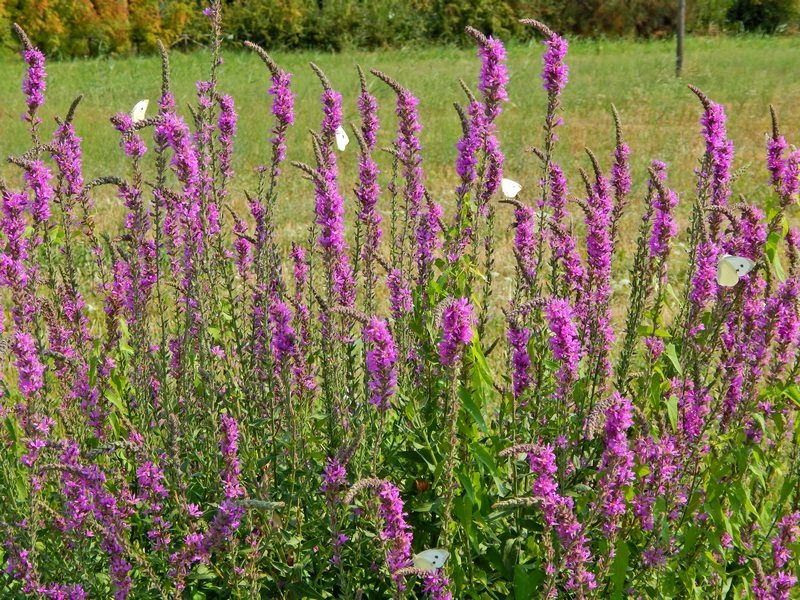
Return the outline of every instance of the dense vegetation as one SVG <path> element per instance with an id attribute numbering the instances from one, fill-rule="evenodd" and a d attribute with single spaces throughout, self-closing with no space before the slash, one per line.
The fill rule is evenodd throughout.
<path id="1" fill-rule="evenodd" d="M 618 36 L 665 37 L 673 34 L 677 17 L 676 0 L 229 0 L 222 5 L 228 43 L 254 40 L 269 49 L 298 47 L 337 50 L 348 47 L 369 48 L 395 47 L 421 43 L 463 43 L 462 30 L 468 23 L 502 39 L 530 40 L 530 31 L 519 24 L 520 17 L 536 14 L 562 31 L 585 36 Z M 198 0 L 0 0 L 0 28 L 7 36 L 10 22 L 19 22 L 36 44 L 52 56 L 68 57 L 131 52 L 155 53 L 157 40 L 186 49 L 206 42 L 210 38 L 199 15 Z M 700 0 L 688 3 L 687 24 L 690 31 L 773 31 L 797 28 L 800 11 L 799 0 Z"/>
<path id="2" fill-rule="evenodd" d="M 672 190 L 669 165 L 654 159 L 641 174 L 643 195 L 635 197 L 630 148 L 616 110 L 609 156 L 586 151 L 578 180 L 569 183 L 556 157 L 564 128 L 563 93 L 569 77 L 566 40 L 538 21 L 523 22 L 544 38 L 544 127 L 530 128 L 529 185 L 507 159 L 523 148 L 499 144 L 498 119 L 510 103 L 505 48 L 499 40 L 467 27 L 481 63 L 476 90 L 464 84 L 455 169 L 458 181 L 447 212 L 426 176 L 417 98 L 408 86 L 381 70 L 358 71 L 357 122 L 346 125 L 338 84 L 312 63 L 320 94 L 320 125 L 309 133 L 311 162 L 287 161 L 287 141 L 299 108 L 293 76 L 255 43 L 247 47 L 265 63 L 271 107 L 266 160 L 242 199 L 233 184 L 238 117 L 234 100 L 220 85 L 221 8 L 215 1 L 203 11 L 211 25 L 211 66 L 186 120 L 172 95 L 169 54 L 162 50 L 161 97 L 148 115 L 143 104 L 111 117 L 127 169 L 91 180 L 84 176 L 82 141 L 75 127 L 80 97 L 53 126 L 40 118 L 48 90 L 44 54 L 18 29 L 28 70 L 23 83 L 30 148 L 9 158 L 18 175 L 0 183 L 0 287 L 3 295 L 0 460 L 1 597 L 114 598 L 346 598 L 717 597 L 785 600 L 796 594 L 800 562 L 800 230 L 795 226 L 800 188 L 800 151 L 789 146 L 775 115 L 766 143 L 763 203 L 735 197 L 738 176 L 724 108 L 694 86 L 703 149 L 691 194 Z M 287 169 L 300 173 L 315 205 L 304 242 L 286 246 L 274 218 L 277 207 L 299 201 L 283 184 Z M 612 302 L 625 211 L 640 210 L 624 304 Z M 499 214 L 513 214 L 513 278 L 497 281 Z M 99 232 L 97 201 L 111 191 L 125 210 L 113 231 Z M 373 84 L 391 90 L 396 118 L 380 120 Z M 692 218 L 682 233 L 675 214 L 682 203 Z M 353 206 L 354 227 L 346 227 L 345 205 Z M 341 169 L 353 153 L 353 173 Z"/>

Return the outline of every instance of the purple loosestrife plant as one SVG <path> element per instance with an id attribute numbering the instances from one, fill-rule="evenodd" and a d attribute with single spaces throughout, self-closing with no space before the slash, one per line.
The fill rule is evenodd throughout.
<path id="1" fill-rule="evenodd" d="M 649 245 L 650 259 L 659 262 L 664 265 L 668 257 L 671 242 L 676 235 L 678 229 L 673 212 L 678 202 L 678 198 L 674 191 L 659 187 L 653 204 L 655 213 Z M 653 161 L 652 166 L 653 172 L 661 183 L 666 180 L 666 164 L 659 161 Z"/>
<path id="2" fill-rule="evenodd" d="M 473 309 L 467 298 L 459 298 L 448 301 L 443 311 L 441 319 L 441 339 L 438 346 L 439 362 L 446 367 L 451 367 L 457 364 L 460 359 L 465 345 L 471 343 L 473 336 Z"/>
<path id="3" fill-rule="evenodd" d="M 509 344 L 512 350 L 512 357 L 513 371 L 512 376 L 513 392 L 515 399 L 519 399 L 530 386 L 531 382 L 530 368 L 531 370 L 531 361 L 528 351 L 528 343 L 531 333 L 529 329 L 525 327 L 510 325 L 507 334 Z"/>
<path id="4" fill-rule="evenodd" d="M 366 366 L 369 377 L 368 385 L 370 393 L 369 402 L 375 406 L 379 411 L 384 412 L 390 407 L 391 398 L 395 393 L 397 382 L 397 353 L 392 335 L 386 321 L 377 317 L 373 317 L 362 331 L 362 338 L 369 348 L 366 353 Z"/>
<path id="5" fill-rule="evenodd" d="M 271 111 L 275 120 L 272 130 L 272 137 L 270 141 L 272 149 L 272 157 L 270 171 L 270 191 L 274 189 L 277 178 L 280 173 L 280 165 L 286 158 L 286 138 L 289 127 L 294 124 L 294 112 L 295 96 L 291 88 L 291 74 L 281 69 L 267 53 L 260 47 L 250 42 L 245 42 L 245 46 L 257 53 L 268 68 L 271 74 L 271 85 L 268 91 L 269 95 L 273 97 Z"/>
<path id="6" fill-rule="evenodd" d="M 359 161 L 359 179 L 355 192 L 359 207 L 358 218 L 364 228 L 364 239 L 361 255 L 365 262 L 365 289 L 368 300 L 368 308 L 371 308 L 374 298 L 376 279 L 374 261 L 382 236 L 381 224 L 382 220 L 377 205 L 381 190 L 378 178 L 380 171 L 372 155 L 375 148 L 379 126 L 377 111 L 377 101 L 368 91 L 364 74 L 359 66 L 358 71 L 361 84 L 361 93 L 358 100 L 358 108 L 361 119 L 360 131 L 355 131 L 360 150 Z"/>
<path id="7" fill-rule="evenodd" d="M 486 210 L 486 205 L 499 187 L 503 174 L 504 157 L 497 138 L 495 121 L 502 111 L 502 104 L 508 100 L 507 86 L 509 79 L 506 63 L 506 52 L 502 43 L 497 39 L 485 36 L 471 27 L 467 27 L 466 32 L 478 42 L 478 53 L 481 59 L 482 67 L 479 76 L 478 87 L 482 96 L 482 108 L 484 115 L 483 123 L 474 123 L 482 128 L 476 133 L 481 136 L 485 162 L 483 177 L 483 188 L 480 195 L 482 212 Z"/>
<path id="8" fill-rule="evenodd" d="M 800 395 L 800 233 L 796 228 L 800 154 L 780 131 L 775 110 L 762 175 L 744 175 L 768 191 L 739 202 L 725 111 L 695 89 L 703 105 L 701 140 L 704 146 L 688 237 L 663 163 L 632 156 L 613 108 L 616 143 L 605 172 L 590 152 L 593 170 L 577 198 L 555 156 L 567 75 L 566 41 L 541 23 L 526 21 L 544 35 L 545 140 L 530 151 L 541 166 L 539 195 L 523 190 L 508 215 L 492 201 L 504 166 L 499 144 L 509 92 L 505 50 L 498 40 L 468 29 L 478 46 L 480 72 L 475 95 L 466 87 L 456 159 L 455 199 L 437 196 L 449 183 L 424 176 L 419 97 L 379 71 L 396 96 L 394 145 L 382 152 L 377 102 L 362 75 L 360 91 L 343 80 L 340 95 L 322 73 L 322 123 L 310 139 L 315 165 L 294 164 L 314 186 L 314 213 L 306 223 L 284 220 L 304 200 L 279 180 L 291 147 L 297 86 L 305 105 L 309 90 L 256 46 L 247 44 L 268 67 L 267 138 L 250 190 L 233 97 L 222 94 L 221 4 L 208 6 L 212 61 L 190 116 L 172 94 L 169 55 L 163 45 L 161 95 L 157 113 L 140 121 L 120 112 L 105 126 L 120 137 L 121 174 L 102 156 L 95 179 L 88 178 L 82 153 L 93 138 L 80 129 L 78 98 L 63 117 L 42 121 L 45 57 L 22 35 L 30 148 L 9 159 L 11 172 L 0 184 L 0 352 L 7 360 L 0 372 L 0 483 L 6 492 L 0 510 L 3 556 L 0 595 L 62 599 L 209 596 L 226 587 L 269 599 L 321 589 L 336 597 L 456 597 L 519 594 L 569 598 L 715 596 L 793 599 L 798 590 L 798 399 Z M 728 287 L 717 283 L 718 259 L 725 253 L 752 259 L 756 268 Z M 358 110 L 349 154 L 334 145 L 346 105 Z M 414 551 L 447 550 L 451 558 L 440 570 L 414 567 Z M 645 193 L 633 254 L 627 210 L 638 188 Z M 623 321 L 626 337 L 617 348 L 611 326 Z M 515 569 L 498 569 L 498 556 L 518 558 Z M 497 463 L 523 453 L 528 465 Z M 522 148 L 503 145 L 511 165 Z M 354 495 L 365 488 L 372 494 L 353 506 Z M 576 224 L 572 200 L 585 212 Z M 670 182 L 686 176 L 672 167 Z M 357 202 L 345 211 L 346 192 Z"/>
<path id="9" fill-rule="evenodd" d="M 16 333 L 12 345 L 12 351 L 15 356 L 15 367 L 18 373 L 18 385 L 21 392 L 24 396 L 31 396 L 40 390 L 44 385 L 44 378 L 45 368 L 39 360 L 39 355 L 34 337 L 27 333 Z"/>
<path id="10" fill-rule="evenodd" d="M 612 535 L 618 531 L 627 508 L 625 496 L 626 488 L 634 482 L 634 453 L 629 444 L 627 432 L 633 424 L 633 408 L 631 402 L 613 391 L 606 414 L 605 433 L 604 441 L 605 446 L 601 464 L 603 475 L 600 480 L 596 507 L 605 520 L 601 526 L 605 534 Z"/>
<path id="11" fill-rule="evenodd" d="M 338 172 L 336 156 L 333 148 L 336 131 L 342 124 L 342 95 L 332 88 L 328 80 L 319 68 L 311 64 L 323 84 L 323 92 L 319 100 L 322 106 L 323 118 L 321 123 L 319 140 L 314 142 L 318 145 L 317 177 L 315 178 L 316 200 L 315 206 L 316 222 L 320 227 L 319 244 L 324 253 L 329 285 L 336 303 L 346 307 L 352 307 L 355 301 L 355 285 L 352 268 L 348 254 L 348 245 L 345 239 L 344 224 L 344 201 L 338 189 Z"/>
<path id="12" fill-rule="evenodd" d="M 621 213 L 621 209 L 616 208 L 624 204 L 624 200 L 630 191 L 632 183 L 631 178 L 631 171 L 629 163 L 630 149 L 628 145 L 621 137 L 618 125 L 617 143 L 613 155 L 613 163 L 611 169 L 611 181 L 615 196 L 615 209 L 617 213 Z M 619 121 L 615 113 L 615 120 Z"/>
<path id="13" fill-rule="evenodd" d="M 553 161 L 549 167 L 548 174 L 550 190 L 548 201 L 551 212 L 549 239 L 552 251 L 551 276 L 554 282 L 560 274 L 562 280 L 560 288 L 561 293 L 581 295 L 585 282 L 585 270 L 577 246 L 577 242 L 568 225 L 569 215 L 567 208 L 568 188 L 566 179 L 560 166 Z M 559 286 L 554 283 L 553 287 L 559 290 Z"/>
<path id="14" fill-rule="evenodd" d="M 554 144 L 558 139 L 554 129 L 563 123 L 562 119 L 557 114 L 561 105 L 560 96 L 568 81 L 569 69 L 564 60 L 568 50 L 568 42 L 563 38 L 538 21 L 530 19 L 522 19 L 521 23 L 532 26 L 544 36 L 544 43 L 546 50 L 543 56 L 543 68 L 541 75 L 543 86 L 548 98 L 545 120 L 545 167 L 549 162 Z"/>
<path id="15" fill-rule="evenodd" d="M 514 210 L 515 222 L 514 251 L 522 276 L 523 285 L 530 286 L 536 279 L 538 263 L 537 256 L 537 249 L 539 245 L 539 238 L 536 223 L 536 213 L 533 207 L 527 206 L 518 206 Z"/>
<path id="16" fill-rule="evenodd" d="M 734 155 L 734 146 L 732 141 L 728 139 L 726 126 L 727 116 L 723 106 L 712 101 L 699 89 L 690 85 L 690 89 L 694 92 L 703 106 L 704 111 L 700 119 L 706 149 L 702 167 L 698 179 L 698 192 L 702 195 L 707 195 L 709 206 L 722 207 L 727 206 L 730 195 L 731 168 Z M 709 217 L 711 239 L 715 242 L 719 242 L 719 229 L 722 216 L 718 213 L 712 213 Z"/>
<path id="17" fill-rule="evenodd" d="M 222 95 L 217 98 L 219 106 L 219 113 L 217 125 L 219 132 L 219 142 L 221 147 L 219 155 L 219 168 L 224 182 L 233 176 L 232 162 L 233 154 L 233 140 L 236 134 L 237 124 L 237 115 L 233 98 L 228 95 Z"/>
<path id="18" fill-rule="evenodd" d="M 375 493 L 378 501 L 378 513 L 384 525 L 379 536 L 384 545 L 386 565 L 395 583 L 398 592 L 403 592 L 406 588 L 405 578 L 407 573 L 422 575 L 425 590 L 434 600 L 452 600 L 452 594 L 448 591 L 449 581 L 437 572 L 419 572 L 413 568 L 411 549 L 413 535 L 406 519 L 407 515 L 404 509 L 404 505 L 398 488 L 388 481 L 377 479 L 366 479 L 356 482 L 345 497 L 345 503 L 351 503 L 358 492 L 367 489 Z"/>
<path id="19" fill-rule="evenodd" d="M 54 193 L 51 182 L 52 178 L 52 174 L 49 168 L 40 160 L 35 160 L 25 166 L 24 179 L 30 190 L 31 194 L 29 209 L 36 222 L 41 223 L 48 221 L 51 214 L 51 209 L 50 204 L 53 199 Z"/>
<path id="20" fill-rule="evenodd" d="M 585 343 L 587 355 L 591 357 L 593 362 L 592 371 L 597 373 L 593 383 L 592 396 L 598 388 L 602 389 L 606 378 L 610 375 L 611 367 L 608 355 L 610 347 L 614 340 L 614 334 L 611 324 L 610 304 L 611 294 L 611 266 L 613 251 L 612 226 L 613 204 L 609 182 L 600 171 L 599 166 L 593 154 L 589 153 L 595 172 L 595 183 L 587 187 L 586 218 L 586 287 L 580 309 L 583 316 L 582 331 L 588 338 Z"/>
<path id="21" fill-rule="evenodd" d="M 555 476 L 557 472 L 555 455 L 552 447 L 533 444 L 528 450 L 528 460 L 534 479 L 532 490 L 533 497 L 538 503 L 546 525 L 555 531 L 561 543 L 560 564 L 548 564 L 545 570 L 547 577 L 542 596 L 547 598 L 556 597 L 555 581 L 557 576 L 565 580 L 565 588 L 582 596 L 598 586 L 594 575 L 588 567 L 592 562 L 592 556 L 587 544 L 589 540 L 585 535 L 584 528 L 574 515 L 574 503 L 572 498 L 563 496 L 558 491 L 558 484 Z"/>
<path id="22" fill-rule="evenodd" d="M 568 300 L 564 299 L 552 298 L 544 309 L 548 325 L 553 335 L 548 342 L 554 356 L 560 363 L 560 367 L 556 375 L 558 386 L 556 393 L 556 397 L 560 402 L 571 403 L 571 390 L 578 377 L 578 371 L 582 355 L 582 350 L 575 321 L 575 314 Z"/>
<path id="23" fill-rule="evenodd" d="M 30 40 L 21 27 L 14 23 L 13 27 L 23 46 L 21 54 L 28 68 L 22 84 L 22 90 L 25 96 L 26 105 L 28 109 L 21 117 L 29 123 L 32 141 L 38 146 L 37 126 L 41 123 L 41 118 L 37 116 L 37 111 L 45 103 L 45 97 L 47 73 L 45 67 L 45 57 L 39 48 L 33 46 Z"/>

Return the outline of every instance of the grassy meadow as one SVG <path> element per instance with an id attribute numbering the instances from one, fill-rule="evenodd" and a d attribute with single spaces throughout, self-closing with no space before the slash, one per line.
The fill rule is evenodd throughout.
<path id="1" fill-rule="evenodd" d="M 775 105 L 788 140 L 796 137 L 800 116 L 800 80 L 791 76 L 800 52 L 800 39 L 788 37 L 724 37 L 688 39 L 683 78 L 674 77 L 674 45 L 672 41 L 574 40 L 569 51 L 570 82 L 563 95 L 565 125 L 558 132 L 562 141 L 555 150 L 576 195 L 583 193 L 577 167 L 589 168 L 583 148 L 589 144 L 607 169 L 614 142 L 610 104 L 615 104 L 621 115 L 634 173 L 634 198 L 642 198 L 648 163 L 655 158 L 669 163 L 669 183 L 684 199 L 678 214 L 686 216 L 695 182 L 692 174 L 703 150 L 698 121 L 702 107 L 685 85 L 692 82 L 727 108 L 729 134 L 736 146 L 736 170 L 746 166 L 733 191 L 755 201 L 769 192 L 764 166 L 765 136 L 770 126 L 768 104 Z M 293 88 L 296 94 L 296 124 L 289 130 L 288 159 L 312 163 L 309 128 L 318 129 L 321 113 L 317 100 L 322 88 L 307 63 L 317 63 L 344 97 L 345 122 L 356 121 L 357 66 L 380 69 L 414 91 L 420 99 L 424 161 L 429 186 L 446 208 L 450 207 L 457 178 L 453 167 L 460 127 L 452 102 L 465 102 L 458 79 L 474 85 L 480 64 L 473 48 L 444 47 L 333 54 L 316 52 L 273 53 L 274 60 L 293 74 Z M 85 94 L 75 119 L 77 133 L 83 138 L 86 177 L 126 174 L 125 158 L 108 117 L 119 111 L 127 111 L 141 98 L 151 99 L 150 115 L 159 95 L 160 62 L 157 56 L 116 59 L 80 60 L 48 63 L 48 86 L 51 91 L 42 110 L 47 133 L 53 125 L 50 116 L 63 115 L 75 95 Z M 546 98 L 539 77 L 543 47 L 538 43 L 508 47 L 510 101 L 498 120 L 499 135 L 506 158 L 506 176 L 519 181 L 533 194 L 541 169 L 525 148 L 541 143 Z M 267 69 L 253 53 L 228 51 L 220 75 L 220 89 L 234 96 L 239 114 L 234 163 L 237 190 L 255 188 L 254 168 L 266 160 L 271 120 Z M 25 125 L 18 117 L 24 107 L 20 86 L 24 65 L 16 55 L 5 55 L 0 66 L 0 117 L 6 125 L 0 144 L 2 155 L 18 154 L 28 147 Z M 281 184 L 286 188 L 275 214 L 285 243 L 304 240 L 313 215 L 313 188 L 287 163 Z M 172 85 L 182 111 L 196 102 L 195 81 L 207 76 L 208 52 L 171 53 Z M 371 92 L 378 97 L 381 126 L 378 147 L 388 146 L 395 134 L 394 93 L 380 81 L 370 76 Z M 498 280 L 510 283 L 513 274 L 511 210 L 500 209 Z M 641 210 L 633 205 L 622 223 L 621 258 L 630 257 Z M 99 223 L 118 223 L 122 209 L 117 198 L 97 198 Z M 340 155 L 341 172 L 355 185 L 357 170 L 356 150 Z M 384 153 L 377 157 L 382 169 L 381 186 L 387 184 L 391 161 Z M 630 262 L 624 260 L 615 264 L 616 279 L 625 278 Z M 234 196 L 233 205 L 246 214 L 243 193 Z M 573 215 L 580 228 L 580 210 L 574 205 Z M 345 198 L 349 209 L 353 209 L 352 194 Z M 618 291 L 627 296 L 624 284 Z"/>
<path id="2" fill-rule="evenodd" d="M 639 181 L 643 179 L 645 165 L 654 157 L 666 161 L 679 178 L 670 182 L 682 193 L 691 190 L 694 184 L 688 177 L 703 148 L 696 128 L 701 106 L 685 86 L 692 82 L 728 109 L 729 133 L 736 145 L 738 166 L 762 162 L 769 121 L 768 104 L 774 104 L 790 139 L 800 118 L 800 80 L 792 76 L 800 53 L 800 38 L 694 38 L 687 41 L 684 78 L 674 78 L 674 44 L 670 41 L 642 42 L 620 41 L 573 41 L 569 52 L 570 82 L 563 95 L 566 121 L 557 155 L 571 176 L 584 161 L 583 146 L 591 142 L 598 157 L 608 156 L 614 144 L 609 105 L 614 102 L 620 112 Z M 479 65 L 474 50 L 449 47 L 335 54 L 308 52 L 272 55 L 281 66 L 293 73 L 293 87 L 298 95 L 296 125 L 290 132 L 289 159 L 311 162 L 308 129 L 319 125 L 319 84 L 307 63 L 316 62 L 345 97 L 345 121 L 354 120 L 358 80 L 354 65 L 384 70 L 419 95 L 426 169 L 436 194 L 444 194 L 455 186 L 454 159 L 459 126 L 452 104 L 463 99 L 458 80 L 474 83 Z M 108 117 L 119 111 L 127 111 L 142 97 L 157 101 L 160 66 L 158 57 L 117 58 L 48 63 L 48 88 L 54 90 L 42 111 L 47 126 L 48 116 L 63 115 L 76 94 L 85 96 L 76 117 L 76 129 L 83 138 L 87 175 L 106 175 L 109 168 L 124 174 L 124 159 Z M 499 127 L 509 177 L 534 186 L 534 162 L 523 149 L 539 142 L 545 95 L 539 80 L 542 46 L 534 45 L 509 47 L 510 101 L 500 118 Z M 234 96 L 240 114 L 236 165 L 240 183 L 245 186 L 254 166 L 265 159 L 270 121 L 266 70 L 256 56 L 246 52 L 226 52 L 219 87 Z M 5 123 L 0 150 L 5 155 L 18 153 L 27 147 L 25 124 L 17 118 L 24 108 L 20 85 L 24 65 L 16 55 L 5 55 L 0 63 L 0 118 Z M 174 88 L 180 107 L 194 102 L 194 82 L 206 75 L 207 53 L 200 51 L 189 54 L 176 52 L 171 56 Z M 388 145 L 393 135 L 393 92 L 373 77 L 369 83 L 379 102 L 383 126 L 378 145 Z M 302 185 L 296 193 L 303 196 L 284 216 L 288 223 L 306 219 L 313 208 L 308 186 Z M 740 181 L 738 191 L 748 196 L 761 193 L 765 179 L 760 175 Z M 342 157 L 344 171 L 355 173 L 357 152 Z"/>

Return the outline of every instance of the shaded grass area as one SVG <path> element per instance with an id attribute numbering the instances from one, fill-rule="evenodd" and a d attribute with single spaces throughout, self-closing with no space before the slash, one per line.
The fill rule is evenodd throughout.
<path id="1" fill-rule="evenodd" d="M 800 80 L 794 76 L 800 49 L 800 37 L 689 39 L 684 79 L 675 79 L 672 42 L 580 41 L 573 43 L 568 58 L 571 80 L 563 96 L 565 122 L 556 156 L 567 172 L 576 195 L 582 193 L 576 167 L 589 165 L 582 148 L 590 145 L 607 168 L 614 141 L 610 103 L 617 105 L 632 154 L 634 173 L 633 205 L 622 227 L 623 249 L 631 246 L 640 212 L 634 204 L 642 197 L 648 162 L 655 157 L 669 163 L 669 183 L 684 196 L 683 215 L 688 209 L 697 162 L 703 150 L 698 121 L 701 105 L 685 86 L 692 82 L 728 109 L 730 134 L 737 148 L 736 167 L 750 166 L 735 184 L 735 193 L 757 202 L 770 192 L 763 157 L 769 122 L 768 104 L 774 103 L 790 142 L 798 137 Z M 465 100 L 457 79 L 474 85 L 480 65 L 474 51 L 454 48 L 429 48 L 376 52 L 274 54 L 276 61 L 294 74 L 297 120 L 289 139 L 289 160 L 312 161 L 308 129 L 318 127 L 320 86 L 307 64 L 314 60 L 345 97 L 345 120 L 355 122 L 358 81 L 355 65 L 383 70 L 419 95 L 424 159 L 430 189 L 448 205 L 456 180 L 453 164 L 460 127 L 452 103 Z M 54 115 L 63 115 L 77 93 L 85 95 L 74 122 L 83 139 L 87 177 L 126 173 L 127 167 L 109 118 L 116 111 L 128 111 L 138 99 L 151 98 L 151 115 L 160 90 L 160 64 L 157 57 L 56 62 L 49 65 L 48 100 L 43 111 L 45 133 L 52 131 Z M 539 78 L 542 45 L 509 47 L 510 101 L 499 120 L 500 136 L 507 159 L 506 174 L 524 184 L 526 200 L 533 201 L 539 174 L 537 162 L 525 149 L 540 142 L 545 99 Z M 255 187 L 253 168 L 267 159 L 271 122 L 267 70 L 251 52 L 228 52 L 221 72 L 220 89 L 234 96 L 240 116 L 235 167 L 237 190 Z M 18 154 L 28 147 L 25 125 L 19 118 L 24 108 L 20 85 L 25 65 L 11 56 L 0 61 L 0 118 L 4 124 L 0 145 L 1 154 Z M 312 187 L 287 166 L 276 216 L 286 241 L 303 239 L 313 213 Z M 181 108 L 194 101 L 194 82 L 207 76 L 208 58 L 204 52 L 172 55 L 173 88 Z M 371 88 L 378 98 L 382 123 L 378 146 L 388 146 L 394 134 L 393 93 L 374 77 L 368 77 Z M 351 187 L 356 178 L 357 153 L 353 150 L 340 155 L 344 188 Z M 118 215 L 118 202 L 112 198 L 98 200 L 99 223 Z M 379 157 L 386 182 L 391 160 L 385 155 Z M 236 193 L 233 206 L 243 208 L 243 194 Z M 510 262 L 501 245 L 500 263 Z"/>

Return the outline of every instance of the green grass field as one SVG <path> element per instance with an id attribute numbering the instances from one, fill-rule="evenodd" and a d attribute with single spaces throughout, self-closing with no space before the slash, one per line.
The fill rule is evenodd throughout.
<path id="1" fill-rule="evenodd" d="M 698 120 L 701 106 L 685 85 L 692 82 L 728 108 L 730 134 L 737 148 L 737 168 L 749 164 L 751 169 L 737 182 L 735 191 L 754 201 L 767 192 L 767 177 L 763 165 L 765 134 L 769 129 L 768 104 L 775 104 L 790 143 L 798 137 L 800 80 L 793 76 L 800 53 L 800 38 L 746 38 L 688 39 L 685 76 L 675 79 L 672 42 L 580 41 L 573 43 L 569 53 L 570 83 L 564 94 L 565 120 L 557 156 L 566 168 L 575 192 L 579 193 L 576 166 L 587 164 L 582 147 L 589 146 L 607 163 L 614 142 L 609 104 L 615 103 L 621 114 L 634 165 L 635 191 L 640 198 L 648 162 L 655 157 L 670 164 L 670 183 L 683 194 L 693 191 L 693 173 L 702 150 Z M 381 52 L 274 54 L 275 59 L 294 74 L 294 88 L 297 94 L 297 119 L 289 144 L 289 159 L 310 161 L 309 128 L 318 126 L 320 85 L 306 64 L 313 60 L 325 70 L 334 85 L 345 95 L 345 120 L 355 120 L 358 83 L 355 64 L 382 69 L 413 90 L 421 99 L 424 157 L 430 188 L 445 201 L 456 180 L 452 165 L 460 127 L 451 103 L 464 100 L 457 81 L 460 77 L 474 86 L 480 64 L 472 49 L 431 48 Z M 160 82 L 158 57 L 67 61 L 49 64 L 48 101 L 43 111 L 45 132 L 52 131 L 54 115 L 63 115 L 75 95 L 86 94 L 76 118 L 76 128 L 83 138 L 87 176 L 124 174 L 126 167 L 117 136 L 108 119 L 116 111 L 128 111 L 139 98 L 157 99 Z M 500 134 L 507 161 L 507 175 L 533 188 L 539 176 L 535 160 L 523 149 L 540 142 L 545 98 L 539 77 L 542 45 L 509 47 L 510 101 L 500 119 Z M 266 69 L 252 53 L 227 52 L 221 76 L 221 89 L 234 95 L 240 114 L 237 160 L 238 188 L 253 185 L 252 168 L 267 157 L 270 119 Z M 0 117 L 4 125 L 0 146 L 3 154 L 21 153 L 27 146 L 25 124 L 18 118 L 24 107 L 20 86 L 25 66 L 16 57 L 6 56 L 0 63 Z M 301 237 L 312 213 L 311 185 L 301 181 L 289 166 L 278 217 L 290 237 Z M 193 101 L 194 82 L 208 72 L 205 52 L 172 55 L 173 85 L 181 107 Z M 378 145 L 389 145 L 394 125 L 392 92 L 382 83 L 372 77 L 369 82 L 381 105 L 382 129 Z M 344 181 L 355 180 L 357 152 L 349 151 L 342 156 Z M 636 210 L 627 217 L 629 226 L 636 227 Z M 113 199 L 99 209 L 113 212 Z M 380 159 L 388 172 L 388 155 Z"/>

